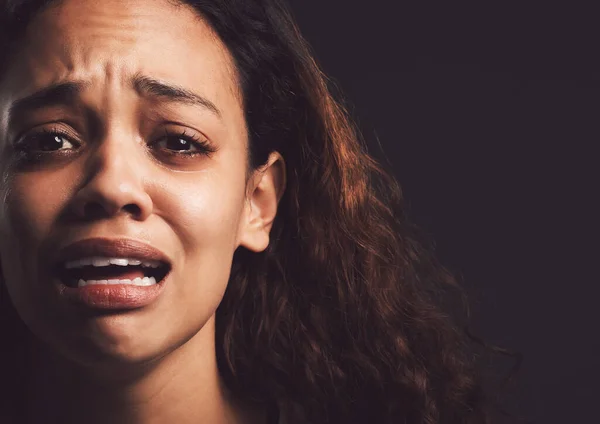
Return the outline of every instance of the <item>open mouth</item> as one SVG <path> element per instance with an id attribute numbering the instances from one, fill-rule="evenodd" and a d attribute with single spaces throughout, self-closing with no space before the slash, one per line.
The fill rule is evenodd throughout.
<path id="1" fill-rule="evenodd" d="M 110 285 L 123 284 L 137 286 L 150 286 L 161 283 L 172 269 L 168 263 L 155 260 L 145 260 L 129 258 L 89 257 L 63 262 L 57 265 L 56 274 L 62 283 L 68 287 L 78 288 L 90 285 Z"/>

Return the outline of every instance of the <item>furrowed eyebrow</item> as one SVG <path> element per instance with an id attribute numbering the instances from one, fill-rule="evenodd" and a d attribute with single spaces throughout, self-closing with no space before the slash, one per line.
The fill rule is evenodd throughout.
<path id="1" fill-rule="evenodd" d="M 185 88 L 165 83 L 150 77 L 141 75 L 137 75 L 133 77 L 132 82 L 134 89 L 142 96 L 162 98 L 168 101 L 189 104 L 199 106 L 208 110 L 218 117 L 222 117 L 221 111 L 217 108 L 215 104 L 206 98 L 195 93 Z"/>
<path id="2" fill-rule="evenodd" d="M 48 107 L 61 105 L 72 106 L 82 91 L 86 84 L 78 81 L 70 81 L 53 84 L 43 88 L 27 96 L 15 101 L 9 106 L 8 113 L 9 119 L 14 116 L 22 115 L 31 111 Z"/>
<path id="3" fill-rule="evenodd" d="M 54 106 L 73 106 L 83 90 L 90 84 L 83 81 L 66 81 L 47 86 L 33 93 L 15 101 L 9 106 L 8 113 L 9 122 L 16 116 L 22 116 L 33 111 Z M 163 98 L 169 101 L 190 104 L 200 106 L 210 111 L 218 117 L 222 116 L 221 112 L 213 102 L 185 88 L 168 84 L 147 76 L 137 75 L 132 78 L 132 86 L 140 95 L 145 96 Z"/>

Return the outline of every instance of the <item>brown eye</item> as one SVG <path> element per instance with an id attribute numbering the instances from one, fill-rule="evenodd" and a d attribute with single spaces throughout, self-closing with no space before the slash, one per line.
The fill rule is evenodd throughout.
<path id="1" fill-rule="evenodd" d="M 30 134 L 23 137 L 17 144 L 19 150 L 43 152 L 49 152 L 63 150 L 73 150 L 76 146 L 69 139 L 66 135 L 57 132 L 49 131 L 41 131 L 41 132 Z"/>
<path id="2" fill-rule="evenodd" d="M 180 156 L 192 156 L 203 155 L 208 156 L 216 151 L 207 140 L 191 135 L 187 135 L 185 131 L 181 133 L 173 133 L 165 131 L 164 135 L 157 140 L 151 145 L 153 147 L 168 153 L 168 154 Z"/>
<path id="3" fill-rule="evenodd" d="M 178 135 L 169 135 L 164 137 L 156 143 L 157 147 L 163 148 L 168 150 L 177 151 L 186 151 L 186 152 L 198 150 L 193 141 Z"/>

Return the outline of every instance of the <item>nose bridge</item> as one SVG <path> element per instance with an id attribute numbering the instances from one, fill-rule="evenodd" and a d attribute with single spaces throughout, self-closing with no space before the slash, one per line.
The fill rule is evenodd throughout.
<path id="1" fill-rule="evenodd" d="M 131 135 L 127 134 L 122 130 L 110 129 L 99 143 L 90 159 L 96 172 L 95 179 L 100 177 L 100 181 L 112 179 L 126 185 L 135 185 L 137 179 L 141 178 L 140 170 L 137 164 L 137 156 L 135 150 L 135 141 Z"/>
<path id="2" fill-rule="evenodd" d="M 85 165 L 85 179 L 76 199 L 76 209 L 79 215 L 89 214 L 91 210 L 100 211 L 105 214 L 113 215 L 123 211 L 137 216 L 142 219 L 151 212 L 151 200 L 145 190 L 143 166 L 141 162 L 142 156 L 134 136 L 119 128 L 113 127 L 103 135 L 91 152 Z"/>

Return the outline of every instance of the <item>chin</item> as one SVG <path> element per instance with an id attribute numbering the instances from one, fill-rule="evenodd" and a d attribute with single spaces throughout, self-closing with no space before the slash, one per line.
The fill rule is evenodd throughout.
<path id="1" fill-rule="evenodd" d="M 130 324 L 124 323 L 122 318 L 104 317 L 88 327 L 86 331 L 69 335 L 66 341 L 63 335 L 60 340 L 56 340 L 52 343 L 54 350 L 69 361 L 90 370 L 104 373 L 114 371 L 121 374 L 125 369 L 128 373 L 135 369 L 140 369 L 159 359 L 176 347 L 164 344 L 167 337 L 161 335 L 150 328 L 142 329 L 136 328 Z"/>

